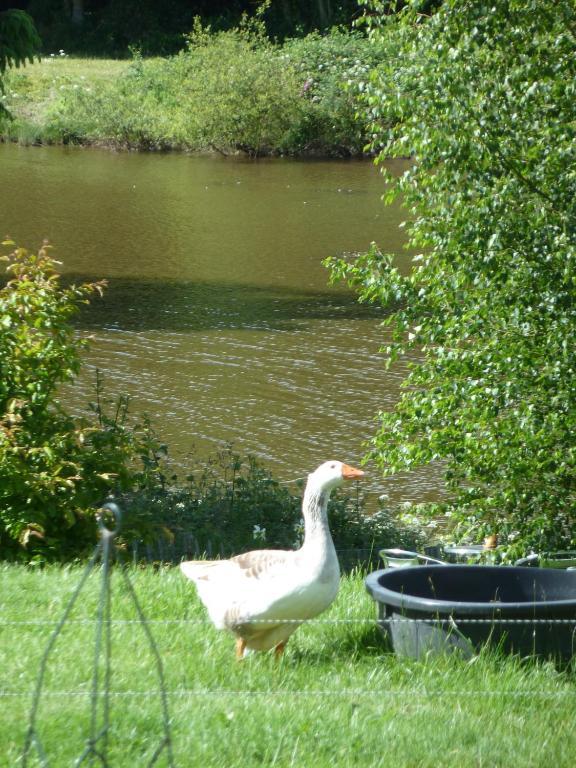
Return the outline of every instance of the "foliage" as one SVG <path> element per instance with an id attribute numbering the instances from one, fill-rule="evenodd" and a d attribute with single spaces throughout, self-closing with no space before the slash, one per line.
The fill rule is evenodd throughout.
<path id="1" fill-rule="evenodd" d="M 127 402 L 121 399 L 110 413 L 103 404 L 99 385 L 92 419 L 74 419 L 60 405 L 57 398 L 59 384 L 74 378 L 80 368 L 80 355 L 87 342 L 77 336 L 71 323 L 83 303 L 103 290 L 103 283 L 62 286 L 57 263 L 50 255 L 48 245 L 44 245 L 36 255 L 19 248 L 1 259 L 7 262 L 8 282 L 0 290 L 0 535 L 0 550 L 4 556 L 47 559 L 82 554 L 95 540 L 94 507 L 99 506 L 109 493 L 149 485 L 159 473 L 158 463 L 154 461 L 154 440 L 148 425 L 138 426 L 127 421 Z"/>
<path id="2" fill-rule="evenodd" d="M 443 461 L 450 501 L 432 511 L 447 510 L 479 537 L 496 531 L 512 556 L 528 547 L 554 548 L 575 546 L 576 473 L 576 352 L 573 342 L 576 326 L 575 128 L 576 14 L 573 2 L 498 0 L 492 2 L 447 0 L 432 18 L 418 15 L 418 2 L 410 2 L 400 17 L 384 17 L 381 3 L 373 3 L 372 39 L 392 38 L 400 53 L 394 61 L 385 60 L 374 70 L 361 108 L 371 119 L 372 144 L 382 165 L 386 157 L 412 157 L 413 163 L 398 180 L 385 173 L 389 200 L 401 196 L 408 211 L 409 246 L 416 253 L 412 273 L 403 276 L 390 256 L 376 247 L 350 263 L 332 262 L 334 276 L 346 279 L 359 290 L 362 300 L 379 302 L 391 311 L 385 322 L 391 326 L 393 341 L 387 350 L 390 363 L 413 350 L 421 354 L 420 362 L 412 363 L 403 394 L 394 412 L 384 413 L 371 452 L 387 473 L 410 469 L 426 462 Z"/>
<path id="3" fill-rule="evenodd" d="M 282 49 L 283 58 L 293 66 L 300 75 L 303 82 L 301 88 L 306 101 L 306 107 L 299 122 L 293 126 L 291 143 L 309 149 L 330 149 L 331 154 L 361 154 L 368 140 L 367 122 L 359 117 L 356 97 L 366 81 L 369 71 L 381 61 L 387 50 L 379 41 L 369 42 L 363 34 L 333 28 L 327 35 L 312 33 L 305 37 L 286 41 Z"/>
<path id="4" fill-rule="evenodd" d="M 20 10 L 11 10 L 0 13 L 0 97 L 4 95 L 3 75 L 9 67 L 19 67 L 27 61 L 32 62 L 37 51 L 41 44 L 32 19 L 28 14 Z M 0 98 L 0 120 L 10 116 Z"/>
<path id="5" fill-rule="evenodd" d="M 301 546 L 304 530 L 301 510 L 303 487 L 290 489 L 279 481 L 252 456 L 241 457 L 229 447 L 204 462 L 199 461 L 183 483 L 174 475 L 168 484 L 152 494 L 147 490 L 126 499 L 127 506 L 147 510 L 148 515 L 159 521 L 171 537 L 181 540 L 181 534 L 193 539 L 195 554 L 229 555 L 260 548 L 292 548 Z M 332 494 L 328 510 L 330 527 L 337 550 L 375 550 L 388 546 L 416 547 L 422 538 L 415 527 L 403 526 L 395 521 L 390 511 L 383 508 L 374 514 L 369 514 L 359 489 L 343 488 Z"/>
<path id="6" fill-rule="evenodd" d="M 253 156 L 285 145 L 285 138 L 294 122 L 299 122 L 303 104 L 299 92 L 299 79 L 294 69 L 288 66 L 279 54 L 279 49 L 267 38 L 262 19 L 244 17 L 239 26 L 226 32 L 212 33 L 197 20 L 192 34 L 187 37 L 188 50 L 174 61 L 178 78 L 184 85 L 184 120 L 187 127 L 191 122 L 201 145 L 218 149 L 225 152 L 231 148 L 241 148 Z"/>
<path id="7" fill-rule="evenodd" d="M 314 34 L 300 40 L 288 40 L 281 46 L 272 42 L 266 35 L 261 17 L 244 18 L 236 28 L 217 32 L 197 21 L 187 38 L 186 50 L 167 59 L 146 59 L 135 49 L 131 65 L 108 67 L 101 62 L 79 62 L 60 55 L 45 58 L 34 69 L 10 78 L 11 108 L 20 121 L 10 133 L 34 137 L 38 140 L 87 143 L 100 142 L 144 149 L 181 149 L 227 153 L 241 150 L 252 156 L 271 153 L 348 155 L 361 154 L 368 138 L 366 121 L 356 121 L 354 93 L 366 79 L 367 71 L 386 54 L 381 45 L 370 43 L 365 36 L 335 30 L 325 36 Z"/>

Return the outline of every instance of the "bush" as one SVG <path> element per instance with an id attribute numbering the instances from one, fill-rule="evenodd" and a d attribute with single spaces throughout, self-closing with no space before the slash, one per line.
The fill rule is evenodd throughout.
<path id="1" fill-rule="evenodd" d="M 74 419 L 57 402 L 57 389 L 61 383 L 72 380 L 79 371 L 81 353 L 87 343 L 74 332 L 71 322 L 83 303 L 104 289 L 103 282 L 63 287 L 57 269 L 58 263 L 51 258 L 48 245 L 44 245 L 36 255 L 18 247 L 2 259 L 7 262 L 8 282 L 0 291 L 0 525 L 0 551 L 4 557 L 51 559 L 75 556 L 84 552 L 96 541 L 94 509 L 111 493 L 150 485 L 158 476 L 157 447 L 148 425 L 131 425 L 127 418 L 127 401 L 120 399 L 110 416 L 104 409 L 99 385 L 91 419 Z"/>
<path id="2" fill-rule="evenodd" d="M 260 21 L 245 18 L 238 27 L 224 32 L 213 32 L 196 21 L 193 31 L 187 38 L 187 49 L 167 59 L 144 59 L 137 53 L 127 72 L 110 82 L 87 86 L 85 82 L 62 82 L 43 119 L 48 136 L 60 135 L 63 141 L 107 141 L 135 148 L 174 148 L 198 151 L 215 150 L 224 154 L 241 150 L 252 156 L 274 153 L 319 153 L 335 155 L 361 154 L 368 139 L 365 120 L 357 121 L 355 93 L 364 87 L 367 71 L 385 55 L 383 45 L 372 44 L 362 35 L 335 31 L 324 37 L 316 34 L 278 46 L 269 40 Z"/>
<path id="3" fill-rule="evenodd" d="M 367 122 L 358 112 L 357 95 L 364 90 L 370 70 L 382 60 L 387 48 L 379 42 L 372 44 L 362 33 L 333 29 L 328 35 L 313 33 L 303 38 L 286 41 L 281 52 L 282 58 L 293 66 L 300 76 L 301 91 L 305 98 L 306 106 L 298 123 L 293 125 L 289 141 L 290 146 L 304 150 L 327 151 L 335 155 L 362 155 L 368 141 Z"/>
<path id="4" fill-rule="evenodd" d="M 181 148 L 199 151 L 215 149 L 224 153 L 240 149 L 254 156 L 284 147 L 284 138 L 292 124 L 299 121 L 300 99 L 296 72 L 279 58 L 276 47 L 266 38 L 260 23 L 247 21 L 229 32 L 213 33 L 196 22 L 193 32 L 187 38 L 187 49 L 173 58 L 144 60 L 136 52 L 133 64 L 125 76 L 98 88 L 87 90 L 75 83 L 63 89 L 48 113 L 48 125 L 60 132 L 65 141 L 106 140 L 137 148 Z"/>
<path id="5" fill-rule="evenodd" d="M 146 514 L 161 522 L 170 539 L 187 543 L 177 548 L 182 555 L 230 555 L 257 548 L 298 548 L 302 543 L 304 531 L 301 509 L 302 505 L 303 482 L 291 490 L 272 476 L 254 457 L 240 457 L 229 447 L 204 463 L 198 462 L 197 469 L 180 484 L 174 476 L 170 485 L 151 495 L 148 491 L 126 499 L 126 505 L 146 510 Z M 422 542 L 422 535 L 415 527 L 401 526 L 384 507 L 374 514 L 367 514 L 360 489 L 343 489 L 332 494 L 328 511 L 330 527 L 336 548 L 340 550 L 365 550 L 377 552 L 380 547 L 393 546 L 418 547 Z"/>

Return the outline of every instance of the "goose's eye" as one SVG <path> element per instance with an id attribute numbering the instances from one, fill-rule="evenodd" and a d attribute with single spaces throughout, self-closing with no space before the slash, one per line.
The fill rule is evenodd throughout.
<path id="1" fill-rule="evenodd" d="M 334 463 L 330 465 L 330 468 L 335 469 L 336 467 L 336 463 L 335 465 Z"/>

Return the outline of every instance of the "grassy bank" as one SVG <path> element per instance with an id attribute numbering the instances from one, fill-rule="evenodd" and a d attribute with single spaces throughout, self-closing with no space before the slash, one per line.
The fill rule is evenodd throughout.
<path id="1" fill-rule="evenodd" d="M 343 156 L 360 155 L 367 142 L 367 127 L 356 119 L 355 93 L 362 88 L 370 69 L 380 61 L 385 52 L 357 34 L 336 31 L 326 37 L 315 34 L 278 45 L 271 42 L 256 22 L 248 22 L 236 29 L 215 33 L 198 25 L 188 38 L 185 50 L 169 58 L 142 59 L 137 53 L 132 61 L 72 59 L 64 55 L 48 56 L 31 66 L 12 71 L 7 75 L 5 103 L 16 119 L 0 127 L 4 139 L 32 143 L 107 144 L 123 148 L 231 152 L 244 152 L 250 155 L 278 154 Z"/>
<path id="2" fill-rule="evenodd" d="M 132 571 L 133 582 L 152 627 L 164 662 L 177 766 L 231 766 L 419 766 L 570 766 L 575 748 L 576 687 L 572 676 L 556 672 L 552 666 L 486 656 L 468 663 L 431 659 L 424 663 L 400 661 L 386 652 L 372 623 L 373 609 L 359 576 L 344 579 L 338 600 L 324 619 L 358 619 L 357 623 L 318 623 L 302 626 L 290 641 L 284 658 L 278 665 L 270 655 L 257 655 L 237 664 L 233 656 L 233 638 L 210 627 L 190 585 L 176 569 Z M 2 708 L 0 731 L 0 763 L 16 766 L 24 737 L 32 688 L 49 634 L 80 578 L 80 568 L 48 568 L 39 572 L 14 565 L 0 567 L 0 656 Z M 98 599 L 98 576 L 91 577 L 51 660 L 39 714 L 40 733 L 54 765 L 68 765 L 79 755 L 88 726 L 95 611 Z M 144 636 L 136 624 L 113 624 L 112 659 L 111 762 L 115 767 L 141 765 L 151 756 L 161 736 L 159 697 L 151 692 L 159 687 Z M 136 619 L 124 589 L 116 578 L 112 614 L 115 619 Z"/>
<path id="3" fill-rule="evenodd" d="M 83 88 L 87 94 L 106 89 L 118 78 L 125 74 L 129 66 L 129 62 L 120 60 L 73 58 L 66 56 L 43 57 L 34 63 L 9 72 L 6 78 L 4 101 L 14 119 L 0 124 L 0 134 L 4 140 L 25 143 L 63 143 L 64 135 L 52 125 L 52 110 L 64 97 L 65 92 Z"/>

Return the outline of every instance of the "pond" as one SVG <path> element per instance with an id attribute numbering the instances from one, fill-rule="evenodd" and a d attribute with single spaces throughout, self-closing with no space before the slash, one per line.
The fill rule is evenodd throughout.
<path id="1" fill-rule="evenodd" d="M 136 154 L 80 149 L 23 147 L 0 145 L 0 177 L 3 191 L 0 213 L 1 231 L 31 249 L 48 237 L 67 274 L 82 280 L 108 278 L 109 290 L 82 316 L 81 330 L 93 339 L 80 380 L 62 393 L 67 406 L 80 413 L 93 396 L 96 369 L 103 371 L 107 396 L 130 394 L 133 413 L 147 413 L 183 474 L 195 455 L 204 458 L 230 441 L 238 452 L 256 454 L 282 480 L 298 479 L 330 457 L 358 464 L 376 427 L 376 412 L 394 407 L 405 368 L 386 371 L 378 348 L 387 341 L 378 310 L 360 306 L 346 288 L 328 286 L 328 273 L 320 262 L 327 256 L 366 249 L 372 240 L 409 262 L 402 250 L 401 210 L 382 205 L 383 180 L 371 163 L 355 161 L 248 160 L 167 154 Z M 388 493 L 396 502 L 436 498 L 439 482 L 433 471 L 383 480 L 370 465 L 367 486 L 374 493 Z"/>

